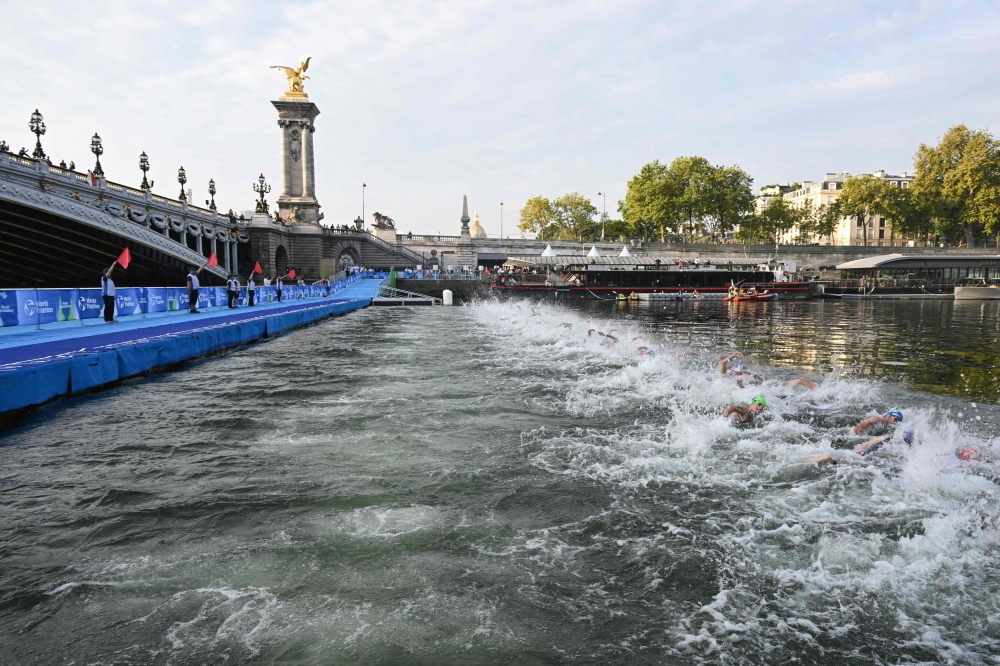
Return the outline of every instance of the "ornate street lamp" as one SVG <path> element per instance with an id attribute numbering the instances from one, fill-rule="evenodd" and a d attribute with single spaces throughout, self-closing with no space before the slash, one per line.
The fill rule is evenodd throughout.
<path id="1" fill-rule="evenodd" d="M 145 191 L 149 191 L 153 186 L 153 181 L 147 181 L 147 177 L 146 175 L 150 168 L 148 158 L 144 151 L 140 154 L 139 167 L 143 173 L 143 179 L 140 188 Z"/>
<path id="2" fill-rule="evenodd" d="M 217 191 L 216 186 L 213 179 L 210 179 L 208 186 L 208 191 L 211 197 L 211 201 L 209 206 L 210 210 L 214 211 L 218 210 L 214 201 L 214 196 Z"/>
<path id="3" fill-rule="evenodd" d="M 180 201 L 186 201 L 187 199 L 184 189 L 184 185 L 186 184 L 187 180 L 185 169 L 181 166 L 178 171 L 177 179 L 181 186 L 179 198 Z"/>
<path id="4" fill-rule="evenodd" d="M 104 152 L 101 138 L 96 132 L 92 139 L 90 147 L 91 152 L 96 156 L 96 165 L 93 171 L 94 174 L 98 176 L 103 176 L 104 174 L 99 158 Z"/>
<path id="5" fill-rule="evenodd" d="M 267 214 L 269 213 L 268 205 L 265 199 L 265 195 L 271 191 L 271 186 L 266 183 L 265 177 L 261 174 L 258 179 L 258 183 L 253 185 L 253 190 L 260 195 L 260 200 L 256 202 L 256 212 Z"/>
<path id="6" fill-rule="evenodd" d="M 34 158 L 44 159 L 46 156 L 42 148 L 40 141 L 40 136 L 46 134 L 46 127 L 44 123 L 42 114 L 36 109 L 31 116 L 29 123 L 29 127 L 32 133 L 36 134 L 36 145 L 32 155 Z"/>

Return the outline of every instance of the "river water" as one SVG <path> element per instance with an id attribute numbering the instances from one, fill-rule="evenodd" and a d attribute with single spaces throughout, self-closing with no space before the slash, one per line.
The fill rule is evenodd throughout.
<path id="1" fill-rule="evenodd" d="M 509 301 L 450 308 L 364 310 L 163 374 L 38 409 L 0 442 L 0 662 L 22 664 L 551 664 L 1000 663 L 1000 500 L 998 496 L 1000 329 L 996 304 L 788 302 L 728 306 L 718 302 L 655 306 Z M 894 406 L 903 409 L 912 447 L 896 438 L 876 455 L 859 458 L 844 427 Z M 743 388 L 718 373 L 716 354 L 740 351 L 764 383 Z M 767 398 L 766 416 L 742 430 L 718 417 L 725 405 Z M 978 447 L 981 459 L 960 463 L 947 456 L 968 445 Z M 780 384 L 799 375 L 821 383 L 815 392 Z M 840 464 L 819 467 L 808 458 L 826 452 Z"/>

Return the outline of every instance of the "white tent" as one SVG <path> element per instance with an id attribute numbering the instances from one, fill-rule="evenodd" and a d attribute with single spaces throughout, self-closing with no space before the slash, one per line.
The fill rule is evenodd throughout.
<path id="1" fill-rule="evenodd" d="M 551 245 L 547 245 L 546 249 L 542 252 L 541 256 L 544 257 L 553 257 L 557 255 L 551 247 Z"/>
<path id="2" fill-rule="evenodd" d="M 596 248 L 596 246 L 592 246 L 591 250 L 588 252 L 587 257 L 594 258 L 600 258 L 601 255 L 599 253 Z"/>
<path id="3" fill-rule="evenodd" d="M 620 254 L 619 253 L 619 257 L 630 257 L 631 255 L 630 251 L 629 251 L 627 246 L 623 246 L 623 248 Z"/>

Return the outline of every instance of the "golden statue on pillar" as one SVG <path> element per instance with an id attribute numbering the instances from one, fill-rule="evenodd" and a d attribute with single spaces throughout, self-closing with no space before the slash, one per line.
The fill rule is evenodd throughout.
<path id="1" fill-rule="evenodd" d="M 308 68 L 311 57 L 307 57 L 307 59 L 301 63 L 298 68 L 294 68 L 283 66 L 272 66 L 269 68 L 284 70 L 287 78 L 288 88 L 283 96 L 286 98 L 300 98 L 307 99 L 308 95 L 303 91 L 303 80 L 311 78 L 303 74 Z"/>

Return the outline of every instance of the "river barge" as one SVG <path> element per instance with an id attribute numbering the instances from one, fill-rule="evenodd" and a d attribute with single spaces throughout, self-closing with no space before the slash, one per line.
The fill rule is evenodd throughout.
<path id="1" fill-rule="evenodd" d="M 728 295 L 732 285 L 744 289 L 754 288 L 760 293 L 766 291 L 780 298 L 809 298 L 809 283 L 794 280 L 794 264 L 765 259 L 740 257 L 720 257 L 692 260 L 679 257 L 631 256 L 627 257 L 538 256 L 532 257 L 509 257 L 503 269 L 520 272 L 494 274 L 491 289 L 495 294 L 605 299 L 636 295 L 636 300 L 658 300 L 651 295 L 675 295 L 681 292 L 696 292 L 710 299 L 719 299 Z"/>
<path id="2" fill-rule="evenodd" d="M 829 297 L 874 299 L 879 298 L 929 298 L 950 299 L 961 293 L 961 300 L 992 297 L 997 291 L 988 286 L 1000 280 L 1000 255 L 917 255 L 890 254 L 863 258 L 836 265 L 841 272 L 841 278 L 824 284 L 824 294 Z M 980 289 L 966 289 L 969 285 L 977 283 L 983 285 Z"/>

